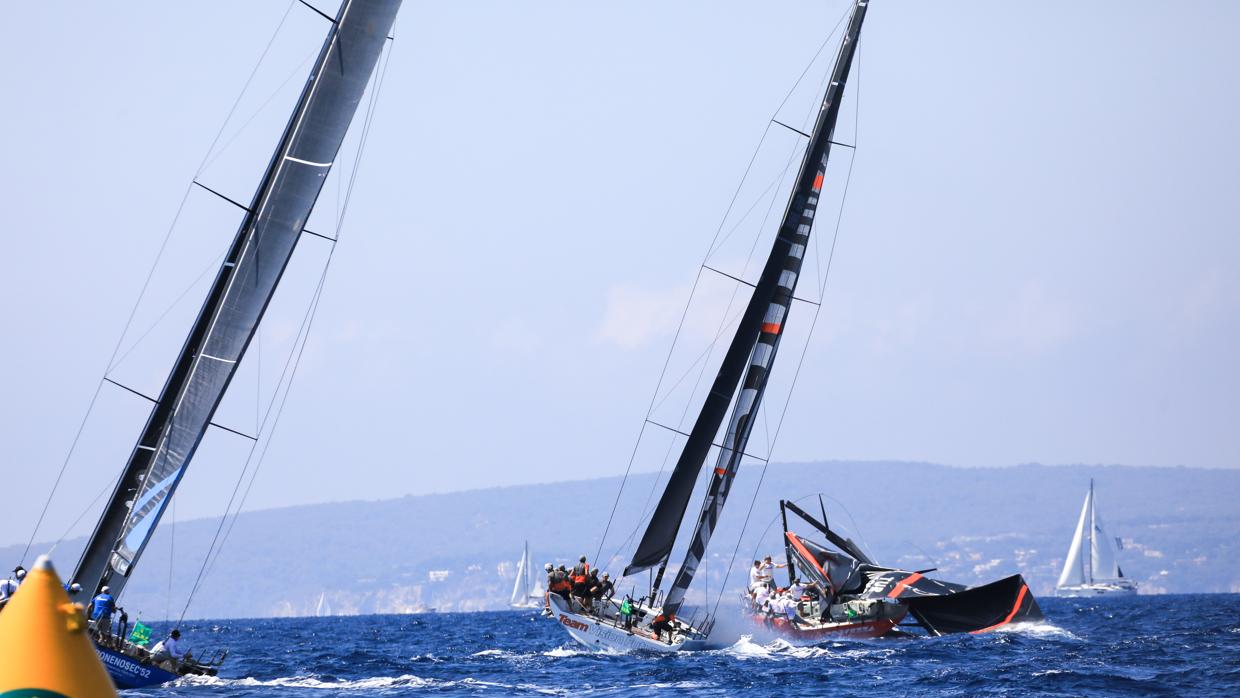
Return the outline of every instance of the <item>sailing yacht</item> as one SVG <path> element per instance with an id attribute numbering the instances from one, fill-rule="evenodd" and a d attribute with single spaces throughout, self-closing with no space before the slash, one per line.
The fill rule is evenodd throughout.
<path id="1" fill-rule="evenodd" d="M 624 578 L 655 568 L 648 594 L 638 599 L 600 601 L 587 608 L 576 600 L 553 594 L 549 600 L 556 619 L 572 638 L 591 648 L 672 652 L 705 647 L 714 620 L 708 615 L 686 621 L 678 615 L 705 555 L 744 455 L 771 374 L 793 301 L 822 193 L 842 101 L 869 0 L 854 0 L 824 96 L 804 151 L 787 204 L 766 260 L 710 387 L 637 548 L 624 571 Z M 686 556 L 664 597 L 660 587 L 698 478 L 720 434 L 722 439 Z"/>
<path id="2" fill-rule="evenodd" d="M 1056 596 L 1063 597 L 1129 596 L 1137 594 L 1137 583 L 1132 579 L 1125 577 L 1117 559 L 1117 548 L 1122 548 L 1121 542 L 1108 536 L 1096 507 L 1094 482 L 1091 478 L 1089 487 L 1063 569 L 1056 585 Z"/>
<path id="3" fill-rule="evenodd" d="M 531 561 L 529 553 L 528 542 L 524 545 L 522 556 L 518 564 L 517 573 L 509 604 L 512 609 L 532 609 L 544 607 L 544 591 L 540 582 L 536 582 L 531 586 L 531 580 L 534 574 L 531 570 Z"/>
<path id="4" fill-rule="evenodd" d="M 315 617 L 326 617 L 334 615 L 330 603 L 327 599 L 325 592 L 322 592 L 316 605 L 315 613 Z"/>
<path id="5" fill-rule="evenodd" d="M 742 605 L 755 624 L 797 640 L 882 637 L 899 627 L 919 627 L 929 636 L 963 633 L 981 634 L 1015 623 L 1041 620 L 1044 615 L 1020 573 L 974 587 L 928 577 L 933 570 L 908 571 L 879 565 L 853 541 L 827 526 L 826 508 L 820 496 L 821 521 L 790 501 L 780 501 L 788 576 L 787 588 L 769 598 L 764 589 L 754 589 L 743 596 Z M 788 513 L 799 518 L 826 539 L 819 543 L 788 528 Z"/>
<path id="6" fill-rule="evenodd" d="M 150 399 L 152 409 L 71 577 L 82 588 L 82 599 L 89 600 L 106 587 L 118 601 L 182 480 L 215 415 L 304 232 L 307 222 L 381 56 L 400 6 L 401 0 L 343 0 L 327 31 L 327 35 L 281 137 L 249 204 L 228 200 L 245 212 L 200 310 L 158 397 Z M 155 662 L 138 632 L 128 635 L 123 611 L 118 626 L 91 628 L 97 652 L 118 688 L 137 688 L 165 683 L 187 674 L 215 674 L 227 651 L 209 658 L 189 658 L 172 664 Z"/>

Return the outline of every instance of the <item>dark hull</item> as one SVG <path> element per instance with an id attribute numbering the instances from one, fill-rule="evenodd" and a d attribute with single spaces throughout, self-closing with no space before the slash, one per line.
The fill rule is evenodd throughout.
<path id="1" fill-rule="evenodd" d="M 141 661 L 110 649 L 96 645 L 96 650 L 108 673 L 118 689 L 140 688 L 159 685 L 178 679 L 178 675 L 171 673 L 148 662 Z"/>
<path id="2" fill-rule="evenodd" d="M 935 634 L 968 633 L 984 633 L 1015 622 L 1042 620 L 1043 614 L 1021 575 L 1017 574 L 994 582 L 944 595 L 932 596 L 911 596 L 900 599 L 909 606 L 911 612 L 926 629 Z"/>

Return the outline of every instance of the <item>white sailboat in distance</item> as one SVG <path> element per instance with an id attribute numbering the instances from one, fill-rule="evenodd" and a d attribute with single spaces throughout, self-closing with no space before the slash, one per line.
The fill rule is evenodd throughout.
<path id="1" fill-rule="evenodd" d="M 1056 587 L 1056 596 L 1063 597 L 1128 596 L 1137 594 L 1137 583 L 1124 576 L 1117 559 L 1116 548 L 1121 545 L 1118 538 L 1113 541 L 1106 533 L 1096 507 L 1093 479 L 1089 487 L 1067 557 Z"/>
<path id="2" fill-rule="evenodd" d="M 325 592 L 322 592 L 318 600 L 315 611 L 315 617 L 325 617 L 334 615 L 332 611 L 330 603 L 327 599 Z"/>
<path id="3" fill-rule="evenodd" d="M 544 607 L 544 591 L 540 582 L 535 582 L 531 586 L 531 564 L 527 541 L 524 546 L 522 556 L 518 565 L 516 578 L 510 601 L 510 607 L 516 609 L 532 609 Z"/>

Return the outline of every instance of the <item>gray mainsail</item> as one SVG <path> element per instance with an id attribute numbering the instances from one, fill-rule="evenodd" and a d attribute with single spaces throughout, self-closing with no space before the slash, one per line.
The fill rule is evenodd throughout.
<path id="1" fill-rule="evenodd" d="M 667 562 L 697 476 L 732 397 L 740 387 L 684 564 L 680 568 L 662 608 L 666 614 L 675 615 L 706 551 L 742 459 L 768 381 L 799 278 L 829 160 L 840 105 L 868 2 L 856 1 L 790 199 L 769 256 L 707 401 L 713 402 L 709 416 L 704 406 L 642 542 L 626 574 Z M 740 355 L 735 365 L 728 362 Z"/>
<path id="2" fill-rule="evenodd" d="M 400 5 L 400 0 L 344 0 L 271 160 L 204 303 L 72 577 L 90 594 L 106 583 L 118 596 L 138 561 L 203 438 L 287 266 L 377 64 Z"/>

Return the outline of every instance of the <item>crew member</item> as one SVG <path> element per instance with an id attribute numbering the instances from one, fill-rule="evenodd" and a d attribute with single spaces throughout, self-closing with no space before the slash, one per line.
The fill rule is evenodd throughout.
<path id="1" fill-rule="evenodd" d="M 108 633 L 111 633 L 111 617 L 116 608 L 115 599 L 111 594 L 109 586 L 104 586 L 92 600 L 90 608 L 89 618 L 94 623 L 97 630 L 102 629 Z"/>
<path id="2" fill-rule="evenodd" d="M 761 561 L 755 560 L 749 572 L 749 579 L 748 590 L 752 601 L 759 586 L 765 586 L 762 579 Z"/>
<path id="3" fill-rule="evenodd" d="M 549 586 L 549 592 L 559 594 L 565 601 L 569 600 L 572 588 L 572 585 L 568 578 L 568 575 L 563 564 L 551 574 Z"/>
<path id="4" fill-rule="evenodd" d="M 761 568 L 761 575 L 768 586 L 774 587 L 774 569 L 787 567 L 786 563 L 780 563 L 776 564 L 772 562 L 772 557 L 768 555 L 764 557 Z"/>
<path id="5" fill-rule="evenodd" d="M 552 591 L 552 586 L 555 570 L 552 563 L 545 563 L 544 570 L 547 576 L 544 595 L 544 604 L 543 615 L 548 616 L 552 615 L 549 598 Z"/>
<path id="6" fill-rule="evenodd" d="M 182 660 L 187 653 L 179 647 L 179 640 L 181 636 L 179 630 L 173 629 L 168 638 L 161 641 L 154 646 L 151 651 L 152 660 L 159 664 L 168 663 L 173 670 L 175 670 L 176 663 Z"/>
<path id="7" fill-rule="evenodd" d="M 590 566 L 587 562 L 587 556 L 583 555 L 579 559 L 579 563 L 575 565 L 571 573 L 572 581 L 575 584 L 585 582 L 590 570 Z"/>
<path id="8" fill-rule="evenodd" d="M 582 581 L 575 581 L 573 587 L 573 594 L 585 610 L 592 610 L 593 589 L 594 585 L 598 583 L 597 570 L 592 570 L 586 576 L 579 578 Z"/>
<path id="9" fill-rule="evenodd" d="M 602 573 L 601 579 L 595 578 L 592 586 L 590 590 L 591 597 L 594 599 L 609 599 L 614 592 L 614 585 L 610 578 L 609 573 Z"/>
<path id="10" fill-rule="evenodd" d="M 626 595 L 620 606 L 620 612 L 626 630 L 630 630 L 632 628 L 633 618 L 633 608 L 631 596 Z"/>
<path id="11" fill-rule="evenodd" d="M 25 576 L 26 572 L 23 567 L 19 566 L 14 569 L 12 577 L 0 581 L 0 610 L 4 607 L 12 596 L 20 586 Z"/>
<path id="12" fill-rule="evenodd" d="M 660 640 L 663 631 L 668 631 L 668 643 L 671 644 L 674 615 L 661 613 L 654 618 L 651 628 L 654 633 L 656 640 Z"/>

